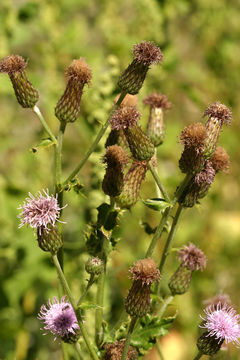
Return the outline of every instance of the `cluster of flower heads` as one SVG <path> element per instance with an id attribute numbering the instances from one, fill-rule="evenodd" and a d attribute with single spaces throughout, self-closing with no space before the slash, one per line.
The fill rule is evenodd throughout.
<path id="1" fill-rule="evenodd" d="M 48 301 L 47 305 L 42 305 L 38 317 L 43 323 L 44 325 L 43 329 L 49 331 L 55 336 L 54 340 L 59 336 L 63 341 L 68 342 L 76 342 L 79 334 L 79 327 L 76 316 L 71 304 L 67 301 L 65 296 L 59 301 L 55 296 L 52 301 Z"/>

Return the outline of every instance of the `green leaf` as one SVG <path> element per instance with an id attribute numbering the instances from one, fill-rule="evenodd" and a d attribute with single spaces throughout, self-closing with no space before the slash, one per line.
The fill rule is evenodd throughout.
<path id="1" fill-rule="evenodd" d="M 151 198 L 153 199 L 142 200 L 142 201 L 147 207 L 156 211 L 160 211 L 165 209 L 172 206 L 171 205 L 171 204 L 165 201 L 165 199 L 159 198 Z"/>
<path id="2" fill-rule="evenodd" d="M 160 319 L 156 316 L 148 315 L 143 318 L 140 321 L 132 336 L 131 340 L 131 344 L 139 349 L 140 353 L 143 354 L 153 347 L 159 337 L 163 336 L 167 334 L 170 327 L 176 316 Z"/>
<path id="3" fill-rule="evenodd" d="M 53 146 L 55 143 L 49 138 L 45 138 L 47 139 L 44 139 L 36 146 L 30 149 L 30 152 L 36 153 L 39 149 L 43 148 L 47 148 Z"/>

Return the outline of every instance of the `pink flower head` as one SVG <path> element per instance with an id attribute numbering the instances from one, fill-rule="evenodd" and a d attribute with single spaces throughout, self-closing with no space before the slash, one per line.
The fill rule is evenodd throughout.
<path id="1" fill-rule="evenodd" d="M 57 197 L 51 196 L 48 193 L 48 189 L 47 191 L 43 190 L 44 196 L 40 191 L 35 197 L 29 192 L 29 198 L 26 198 L 26 201 L 18 208 L 22 210 L 22 212 L 19 216 L 22 220 L 19 228 L 28 223 L 32 228 L 39 228 L 43 227 L 44 229 L 48 229 L 48 225 L 50 224 L 54 226 L 60 215 L 60 210 L 63 208 L 60 208 L 57 201 Z"/>
<path id="2" fill-rule="evenodd" d="M 40 311 L 38 315 L 38 319 L 39 319 L 46 325 L 42 328 L 48 330 L 55 336 L 54 341 L 58 335 L 62 338 L 70 333 L 75 335 L 79 327 L 76 316 L 71 304 L 65 300 L 65 296 L 61 298 L 61 303 L 55 296 L 52 301 L 49 300 L 47 305 L 42 305 Z"/>
<path id="3" fill-rule="evenodd" d="M 193 244 L 191 243 L 187 246 L 185 245 L 178 253 L 178 257 L 182 264 L 188 268 L 193 271 L 196 270 L 203 270 L 206 266 L 206 258 L 203 252 Z"/>
<path id="4" fill-rule="evenodd" d="M 218 340 L 219 343 L 224 340 L 228 343 L 231 342 L 236 345 L 240 344 L 238 339 L 240 336 L 240 324 L 239 326 L 240 315 L 236 314 L 236 311 L 231 307 L 226 304 L 222 304 L 219 302 L 217 306 L 211 306 L 205 309 L 206 318 L 200 317 L 204 320 L 205 324 L 199 327 L 206 328 L 208 332 L 207 336 L 214 337 Z"/>

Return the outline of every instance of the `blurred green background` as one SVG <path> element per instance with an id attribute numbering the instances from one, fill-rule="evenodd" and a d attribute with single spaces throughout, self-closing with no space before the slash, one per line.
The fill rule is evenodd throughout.
<path id="1" fill-rule="evenodd" d="M 175 241 L 176 248 L 192 241 L 207 254 L 208 265 L 205 271 L 194 274 L 191 290 L 187 294 L 177 297 L 169 310 L 169 314 L 179 311 L 170 336 L 164 339 L 162 346 L 168 360 L 191 359 L 196 352 L 195 343 L 198 331 L 199 315 L 203 307 L 202 302 L 220 292 L 229 294 L 236 309 L 240 311 L 239 289 L 240 285 L 239 247 L 240 233 L 239 157 L 240 73 L 240 3 L 233 0 L 123 0 L 118 2 L 110 0 L 31 0 L 0 0 L 0 58 L 12 54 L 19 54 L 28 60 L 28 76 L 40 93 L 39 107 L 56 133 L 59 124 L 54 115 L 54 107 L 64 89 L 64 71 L 74 58 L 84 57 L 92 68 L 93 76 L 91 87 L 85 89 L 82 101 L 81 116 L 77 122 L 68 126 L 65 134 L 63 164 L 65 177 L 72 170 L 93 140 L 100 123 L 104 122 L 111 107 L 112 101 L 118 92 L 116 85 L 119 74 L 131 61 L 131 49 L 134 44 L 143 40 L 150 40 L 160 46 L 164 55 L 163 65 L 151 68 L 139 96 L 139 107 L 143 114 L 142 125 L 146 125 L 148 111 L 142 104 L 142 99 L 148 94 L 155 91 L 165 93 L 173 104 L 171 110 L 165 115 L 167 130 L 166 139 L 158 152 L 160 177 L 171 195 L 183 177 L 178 168 L 178 162 L 181 152 L 178 136 L 185 125 L 194 122 L 202 121 L 202 115 L 207 105 L 218 100 L 231 108 L 234 118 L 231 128 L 224 128 L 219 143 L 225 148 L 231 157 L 231 166 L 229 174 L 218 174 L 207 197 L 201 201 L 201 205 L 184 212 Z M 15 100 L 11 84 L 7 76 L 0 74 L 0 227 L 1 231 L 0 266 L 0 359 L 60 359 L 60 344 L 50 336 L 43 336 L 36 316 L 42 303 L 57 294 L 57 280 L 55 271 L 48 255 L 38 248 L 31 229 L 26 228 L 18 229 L 19 222 L 17 209 L 29 192 L 33 193 L 48 188 L 53 192 L 53 149 L 39 149 L 35 154 L 31 151 L 45 135 L 38 120 L 31 111 L 22 109 Z M 107 199 L 101 191 L 101 183 L 104 173 L 101 157 L 104 150 L 103 140 L 80 174 L 80 181 L 85 185 L 81 195 L 69 191 L 64 198 L 68 205 L 64 212 L 65 264 L 65 270 L 75 294 L 80 294 L 86 283 L 86 275 L 83 270 L 86 259 L 84 233 L 88 225 L 96 220 L 96 207 Z M 151 239 L 141 224 L 146 221 L 152 226 L 157 226 L 159 213 L 147 209 L 140 200 L 133 209 L 122 216 L 119 231 L 120 241 L 111 256 L 108 275 L 106 317 L 113 321 L 117 319 L 122 309 L 121 299 L 125 296 L 130 283 L 127 272 L 128 267 L 137 259 L 143 256 Z M 178 265 L 175 253 L 169 256 L 162 281 L 163 291 L 167 291 L 167 280 Z M 140 193 L 143 199 L 155 196 L 155 186 L 149 173 Z M 231 348 L 229 359 L 239 359 L 239 351 Z M 163 241 L 154 253 L 155 260 L 159 262 Z M 153 351 L 147 359 L 159 359 Z M 94 324 L 86 317 L 90 332 Z M 94 301 L 94 286 L 88 300 Z"/>

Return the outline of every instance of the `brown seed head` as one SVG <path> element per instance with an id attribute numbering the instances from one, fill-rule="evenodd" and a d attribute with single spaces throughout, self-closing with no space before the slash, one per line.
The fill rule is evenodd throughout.
<path id="1" fill-rule="evenodd" d="M 76 60 L 73 60 L 71 64 L 67 69 L 65 75 L 66 73 L 67 80 L 72 79 L 80 82 L 81 83 L 86 84 L 84 83 L 89 83 L 92 77 L 92 74 L 90 66 L 89 66 L 83 58 L 80 58 Z"/>
<path id="2" fill-rule="evenodd" d="M 124 149 L 120 146 L 116 145 L 112 145 L 112 146 L 107 147 L 106 152 L 103 158 L 103 162 L 107 164 L 107 166 L 112 168 L 115 167 L 126 165 L 128 164 L 129 159 Z"/>
<path id="3" fill-rule="evenodd" d="M 231 124 L 232 114 L 232 112 L 223 104 L 222 104 L 218 101 L 214 103 L 210 105 L 209 105 L 205 111 L 203 116 L 209 115 L 207 116 L 211 117 L 216 118 L 223 123 L 225 123 L 229 125 Z"/>
<path id="4" fill-rule="evenodd" d="M 138 100 L 137 95 L 135 95 L 127 94 L 124 98 L 120 106 L 123 107 L 137 107 L 138 103 Z M 116 104 L 120 96 L 120 94 L 116 96 L 114 100 L 114 104 Z"/>
<path id="5" fill-rule="evenodd" d="M 203 270 L 206 266 L 206 258 L 203 252 L 193 244 L 191 243 L 190 242 L 189 246 L 184 246 L 178 253 L 179 262 L 180 260 L 184 266 L 193 271 L 196 270 Z"/>
<path id="6" fill-rule="evenodd" d="M 210 161 L 212 166 L 216 172 L 221 171 L 227 172 L 229 170 L 230 160 L 230 159 L 227 153 L 224 148 L 220 147 L 217 147 L 214 154 L 211 158 Z"/>
<path id="7" fill-rule="evenodd" d="M 24 58 L 18 55 L 12 55 L 5 57 L 0 63 L 0 72 L 9 74 L 10 75 L 16 72 L 20 72 L 24 70 L 26 68 L 27 64 L 24 59 L 22 59 Z"/>
<path id="8" fill-rule="evenodd" d="M 129 127 L 133 127 L 137 122 L 141 115 L 141 114 L 135 107 L 131 106 L 132 107 L 121 107 L 113 113 L 112 118 L 111 116 L 110 122 L 112 130 L 117 129 L 117 130 L 122 129 L 128 128 Z"/>
<path id="9" fill-rule="evenodd" d="M 144 104 L 149 105 L 154 108 L 170 109 L 171 107 L 171 102 L 169 102 L 166 96 L 162 94 L 157 93 L 153 93 L 153 94 L 147 96 L 143 101 Z"/>
<path id="10" fill-rule="evenodd" d="M 149 66 L 152 64 L 157 64 L 162 61 L 163 55 L 159 47 L 158 47 L 151 42 L 144 41 L 140 43 L 135 45 L 134 44 L 133 51 L 134 57 L 138 62 L 142 63 L 147 66 Z"/>
<path id="11" fill-rule="evenodd" d="M 161 280 L 160 279 L 160 272 L 156 264 L 152 258 L 149 258 L 145 259 L 139 260 L 130 268 L 129 272 L 131 273 L 133 281 L 139 280 L 144 284 L 150 285 L 152 282 Z"/>
<path id="12" fill-rule="evenodd" d="M 202 123 L 196 123 L 188 126 L 184 128 L 185 129 L 181 132 L 180 139 L 181 143 L 188 147 L 192 146 L 201 150 L 207 137 L 207 134 L 206 129 Z"/>
<path id="13" fill-rule="evenodd" d="M 125 344 L 125 340 L 121 340 L 114 343 L 110 343 L 105 345 L 104 348 L 106 350 L 103 358 L 105 360 L 121 360 L 123 349 Z M 134 347 L 130 346 L 129 347 L 128 352 L 126 360 L 137 360 L 138 356 L 137 350 Z"/>

